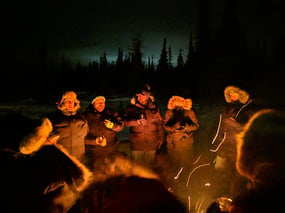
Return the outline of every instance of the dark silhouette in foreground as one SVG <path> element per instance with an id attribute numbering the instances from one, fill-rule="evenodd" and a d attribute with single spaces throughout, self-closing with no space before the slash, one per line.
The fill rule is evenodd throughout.
<path id="1" fill-rule="evenodd" d="M 164 184 L 154 172 L 136 164 L 124 156 L 118 155 L 109 157 L 95 165 L 94 171 L 92 172 L 76 158 L 68 153 L 64 147 L 56 144 L 50 144 L 48 137 L 52 129 L 52 125 L 49 119 L 45 118 L 40 122 L 32 122 L 21 116 L 11 116 L 9 120 L 11 124 L 16 124 L 12 127 L 29 125 L 32 131 L 22 132 L 17 128 L 12 128 L 9 125 L 6 133 L 12 133 L 22 139 L 18 140 L 11 136 L 12 139 L 11 144 L 18 144 L 18 149 L 16 145 L 12 146 L 4 142 L 1 145 L 1 159 L 5 164 L 2 168 L 1 174 L 2 192 L 4 196 L 1 200 L 1 207 L 9 212 L 37 212 L 58 213 L 67 212 L 71 213 L 92 212 L 101 213 L 124 212 L 128 213 L 151 212 L 160 212 L 187 213 L 186 208 L 172 193 L 168 191 Z M 9 140 L 9 134 L 4 139 Z"/>

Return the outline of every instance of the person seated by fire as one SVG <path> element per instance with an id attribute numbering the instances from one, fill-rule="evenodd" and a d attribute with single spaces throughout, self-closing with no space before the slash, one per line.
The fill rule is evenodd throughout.
<path id="1" fill-rule="evenodd" d="M 80 107 L 80 102 L 77 98 L 77 94 L 73 91 L 66 91 L 62 96 L 61 100 L 57 104 L 57 109 L 53 114 L 47 115 L 53 125 L 53 130 L 50 135 L 49 139 L 50 143 L 55 143 L 60 144 L 65 147 L 70 154 L 75 157 L 82 162 L 85 162 L 85 137 L 88 132 L 88 125 L 87 121 L 84 116 L 79 110 L 81 106 Z"/>
<path id="2" fill-rule="evenodd" d="M 185 186 L 186 180 L 186 176 L 189 172 L 194 160 L 193 141 L 193 134 L 199 127 L 198 119 L 192 107 L 192 99 L 188 98 L 184 98 L 179 96 L 172 96 L 168 102 L 167 109 L 164 116 L 164 128 L 166 132 L 166 143 L 168 157 L 170 164 L 172 173 L 174 178 L 179 172 L 179 179 L 181 183 Z"/>
<path id="3" fill-rule="evenodd" d="M 88 122 L 89 127 L 89 131 L 85 139 L 86 151 L 87 163 L 90 168 L 94 168 L 94 163 L 98 162 L 98 160 L 102 160 L 112 154 L 116 153 L 119 142 L 117 135 L 117 132 L 123 131 L 124 125 L 118 112 L 115 111 L 109 107 L 106 107 L 106 98 L 103 96 L 96 96 L 92 101 L 90 105 L 86 107 L 84 114 Z"/>
<path id="4" fill-rule="evenodd" d="M 125 125 L 130 128 L 130 140 L 131 158 L 135 161 L 148 167 L 153 167 L 155 162 L 156 152 L 161 146 L 164 141 L 164 137 L 163 120 L 158 105 L 154 101 L 154 97 L 151 95 L 150 86 L 147 84 L 135 92 L 137 93 L 131 99 L 131 103 L 126 109 L 124 113 L 123 118 Z"/>

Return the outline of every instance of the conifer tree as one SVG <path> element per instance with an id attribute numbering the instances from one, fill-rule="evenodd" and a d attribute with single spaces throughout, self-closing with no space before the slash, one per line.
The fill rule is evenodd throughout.
<path id="1" fill-rule="evenodd" d="M 172 61 L 172 54 L 171 47 L 169 44 L 168 53 L 168 63 L 169 69 L 172 69 L 173 68 Z"/>
<path id="2" fill-rule="evenodd" d="M 163 46 L 161 51 L 160 58 L 158 62 L 157 71 L 167 71 L 169 67 L 168 66 L 168 60 L 166 46 L 167 42 L 165 37 L 163 41 Z"/>
<path id="3" fill-rule="evenodd" d="M 191 66 L 193 62 L 194 52 L 193 41 L 193 37 L 192 32 L 191 32 L 189 40 L 188 51 L 186 60 L 185 65 L 186 68 L 190 68 L 190 66 Z"/>
<path id="4" fill-rule="evenodd" d="M 102 71 L 106 71 L 107 69 L 107 65 L 108 65 L 106 53 L 104 50 L 103 55 L 100 56 L 100 70 Z"/>
<path id="5" fill-rule="evenodd" d="M 138 71 L 138 72 L 143 70 L 142 53 L 141 51 L 142 41 L 139 37 L 136 37 L 132 39 L 132 45 L 130 49 L 129 47 L 131 58 L 131 64 L 134 69 L 134 71 Z"/>
<path id="6" fill-rule="evenodd" d="M 184 65 L 184 60 L 182 54 L 182 49 L 179 49 L 179 54 L 177 60 L 177 67 L 178 69 L 182 69 Z"/>
<path id="7" fill-rule="evenodd" d="M 120 47 L 118 50 L 118 55 L 116 63 L 117 66 L 121 66 L 123 63 L 123 51 Z"/>

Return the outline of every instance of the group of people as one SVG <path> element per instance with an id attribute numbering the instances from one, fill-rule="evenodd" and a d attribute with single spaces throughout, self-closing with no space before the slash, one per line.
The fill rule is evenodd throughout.
<path id="1" fill-rule="evenodd" d="M 237 173 L 247 181 L 246 190 L 235 194 L 232 199 L 226 198 L 219 198 L 208 207 L 206 213 L 227 213 L 278 212 L 284 212 L 282 192 L 284 192 L 285 169 L 284 154 L 283 152 L 285 144 L 285 114 L 284 110 L 268 108 L 270 109 L 259 109 L 251 116 L 240 132 L 236 134 L 235 140 L 236 144 L 235 148 L 236 152 L 235 166 Z"/>
<path id="2" fill-rule="evenodd" d="M 53 131 L 50 137 L 50 142 L 62 144 L 70 153 L 91 168 L 107 157 L 119 153 L 117 148 L 120 142 L 116 134 L 125 127 L 129 127 L 129 138 L 131 159 L 140 164 L 150 167 L 155 161 L 157 152 L 165 141 L 167 149 L 168 161 L 173 173 L 184 168 L 189 169 L 193 163 L 194 159 L 193 144 L 193 134 L 199 127 L 199 123 L 196 115 L 192 107 L 192 99 L 179 96 L 173 96 L 169 99 L 166 110 L 164 115 L 162 115 L 160 109 L 151 93 L 150 85 L 145 85 L 136 91 L 128 106 L 121 115 L 117 112 L 106 106 L 106 98 L 103 96 L 98 96 L 93 99 L 88 107 L 83 112 L 79 112 L 80 102 L 77 98 L 77 94 L 73 91 L 65 92 L 57 106 L 58 110 L 49 117 L 53 125 Z M 253 99 L 250 99 L 247 91 L 243 90 L 236 86 L 227 86 L 224 91 L 225 105 L 221 114 L 218 130 L 215 137 L 212 142 L 212 147 L 211 151 L 216 153 L 215 165 L 214 167 L 217 173 L 221 173 L 221 181 L 226 181 L 230 183 L 229 195 L 234 197 L 239 186 L 232 184 L 239 182 L 241 177 L 245 177 L 237 169 L 237 159 L 241 157 L 237 149 L 237 135 L 243 131 L 248 120 L 253 116 L 257 109 L 251 110 L 247 109 L 249 105 L 253 105 Z"/>
<path id="3" fill-rule="evenodd" d="M 150 86 L 147 84 L 137 90 L 131 99 L 129 105 L 121 115 L 117 112 L 106 105 L 106 98 L 103 96 L 98 96 L 94 98 L 84 111 L 79 111 L 80 105 L 77 95 L 74 91 L 68 91 L 63 94 L 61 99 L 57 104 L 58 109 L 52 114 L 49 117 L 53 125 L 53 131 L 50 136 L 50 142 L 62 144 L 71 154 L 92 168 L 100 161 L 114 154 L 119 154 L 118 149 L 119 140 L 117 134 L 125 127 L 129 127 L 129 136 L 131 159 L 136 162 L 145 166 L 151 167 L 155 161 L 157 151 L 166 140 L 168 152 L 172 165 L 181 166 L 188 163 L 192 160 L 193 133 L 199 126 L 195 113 L 192 108 L 192 100 L 178 96 L 174 96 L 170 98 L 164 118 L 151 93 Z"/>

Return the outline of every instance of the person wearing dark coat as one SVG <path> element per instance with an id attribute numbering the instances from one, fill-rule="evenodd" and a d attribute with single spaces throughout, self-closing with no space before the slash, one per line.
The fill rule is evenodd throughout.
<path id="1" fill-rule="evenodd" d="M 49 138 L 50 142 L 54 138 L 58 138 L 56 143 L 62 145 L 71 155 L 75 157 L 82 162 L 86 161 L 85 160 L 85 138 L 88 132 L 88 125 L 87 121 L 82 113 L 78 111 L 80 107 L 80 103 L 77 98 L 77 94 L 73 91 L 68 91 L 63 94 L 61 101 L 57 105 L 57 111 L 51 115 L 49 117 L 53 125 L 53 130 Z"/>
<path id="2" fill-rule="evenodd" d="M 171 189 L 175 192 L 181 196 L 181 199 L 186 200 L 188 191 L 185 186 L 187 179 L 189 173 L 194 161 L 194 156 L 193 145 L 194 139 L 193 134 L 199 127 L 198 120 L 194 111 L 192 108 L 192 99 L 188 98 L 184 98 L 180 96 L 172 96 L 168 102 L 167 109 L 164 116 L 164 128 L 166 132 L 166 138 L 167 152 L 170 166 L 169 171 L 171 178 L 169 181 L 171 184 Z"/>
<path id="3" fill-rule="evenodd" d="M 211 146 L 211 151 L 216 154 L 215 165 L 214 167 L 217 175 L 221 184 L 217 184 L 225 186 L 222 193 L 228 196 L 232 197 L 236 193 L 238 188 L 241 189 L 245 188 L 244 179 L 238 173 L 235 166 L 236 160 L 236 146 L 237 142 L 236 139 L 236 135 L 241 132 L 244 124 L 250 115 L 248 110 L 254 99 L 250 99 L 248 92 L 236 86 L 231 85 L 224 88 L 224 92 L 225 104 L 224 104 L 222 113 L 220 115 L 220 121 L 218 129 L 216 136 L 213 140 Z"/>
<path id="4" fill-rule="evenodd" d="M 194 111 L 192 108 L 192 99 L 185 99 L 179 96 L 173 96 L 169 99 L 167 109 L 164 116 L 164 128 L 166 132 L 167 151 L 173 165 L 171 166 L 175 167 L 175 171 L 178 171 L 181 167 L 188 168 L 193 162 L 194 155 L 193 150 L 193 132 L 197 130 L 199 126 L 198 120 Z"/>
<path id="5" fill-rule="evenodd" d="M 86 149 L 86 154 L 88 161 L 89 166 L 94 167 L 94 163 L 96 163 L 99 159 L 101 160 L 110 155 L 116 153 L 119 142 L 118 138 L 116 133 L 123 130 L 124 124 L 121 120 L 121 118 L 118 113 L 111 109 L 106 107 L 106 100 L 104 96 L 98 96 L 93 99 L 91 103 L 86 109 L 84 114 L 88 122 L 89 128 L 88 136 L 87 134 L 85 141 Z"/>
<path id="6" fill-rule="evenodd" d="M 132 159 L 139 163 L 143 164 L 147 166 L 152 166 L 152 163 L 154 163 L 156 152 L 161 146 L 164 141 L 164 136 L 163 121 L 158 105 L 154 102 L 154 98 L 151 94 L 149 85 L 145 85 L 143 88 L 137 91 L 135 96 L 131 98 L 131 104 L 127 108 L 123 116 L 124 125 L 130 128 L 130 143 L 131 155 Z"/>

